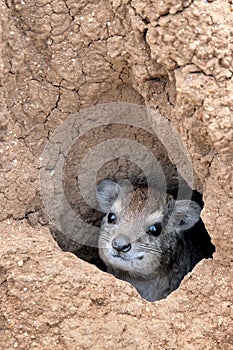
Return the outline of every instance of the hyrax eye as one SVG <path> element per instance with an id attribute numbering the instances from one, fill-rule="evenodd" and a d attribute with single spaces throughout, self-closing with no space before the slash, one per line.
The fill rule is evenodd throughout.
<path id="1" fill-rule="evenodd" d="M 117 223 L 116 222 L 117 217 L 116 216 L 114 213 L 109 213 L 107 219 L 108 223 L 113 224 Z"/>
<path id="2" fill-rule="evenodd" d="M 158 236 L 161 233 L 162 227 L 161 223 L 156 223 L 152 225 L 148 228 L 147 233 L 154 236 Z"/>

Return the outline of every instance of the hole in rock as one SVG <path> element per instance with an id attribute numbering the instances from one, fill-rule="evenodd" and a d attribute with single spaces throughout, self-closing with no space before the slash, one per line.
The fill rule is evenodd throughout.
<path id="1" fill-rule="evenodd" d="M 54 228 L 52 230 L 52 234 L 62 250 L 72 252 L 78 257 L 96 266 L 100 269 L 114 274 L 118 278 L 130 282 L 144 299 L 151 301 L 163 299 L 174 290 L 178 288 L 183 277 L 201 260 L 205 258 L 211 258 L 215 250 L 208 233 L 200 217 L 200 211 L 203 207 L 202 195 L 196 191 L 192 191 L 170 160 L 163 145 L 157 140 L 144 130 L 135 127 L 118 125 L 111 126 L 106 125 L 86 133 L 84 138 L 80 137 L 77 143 L 73 145 L 67 156 L 63 171 L 63 183 L 65 195 L 72 209 L 83 221 L 92 225 L 97 229 L 97 235 L 92 238 L 93 246 L 85 245 Z M 79 172 L 80 160 L 85 156 L 85 146 L 87 137 L 89 150 L 94 148 L 97 143 L 116 137 L 116 135 L 142 143 L 155 154 L 166 180 L 166 193 L 170 194 L 160 203 L 155 202 L 147 211 L 143 212 L 146 207 L 142 205 L 147 199 L 147 183 L 144 171 L 135 163 L 126 157 L 115 157 L 100 167 L 97 173 L 96 182 L 100 182 L 104 179 L 110 179 L 116 182 L 123 179 L 129 179 L 131 183 L 137 190 L 126 206 L 121 203 L 106 209 L 106 213 L 112 212 L 117 217 L 109 223 L 107 217 L 100 208 L 101 204 L 99 200 L 99 209 L 90 207 L 85 201 L 80 191 L 79 184 Z M 100 195 L 107 201 L 110 192 L 115 189 L 110 188 Z M 125 194 L 121 187 L 118 192 L 119 198 L 123 198 Z M 100 238 L 104 225 L 104 232 L 102 242 Z M 115 198 L 112 192 L 109 199 Z"/>
<path id="2" fill-rule="evenodd" d="M 98 248 L 87 247 L 69 239 L 60 232 L 56 230 L 53 231 L 53 235 L 62 250 L 72 252 L 78 257 L 96 266 L 103 271 L 111 273 L 116 277 L 132 284 L 138 291 L 141 296 L 149 301 L 153 301 L 163 299 L 173 291 L 178 288 L 184 276 L 193 269 L 196 264 L 203 259 L 212 258 L 215 248 L 201 218 L 183 232 L 173 232 L 169 235 L 156 246 L 156 242 L 163 233 L 153 237 L 145 231 L 144 233 L 146 237 L 145 242 L 141 236 L 138 241 L 129 242 L 125 242 L 123 236 L 123 243 L 121 242 L 122 236 L 122 227 L 125 237 L 128 233 L 126 228 L 130 226 L 130 229 L 134 235 L 139 228 L 139 216 L 138 211 L 135 217 L 130 217 L 130 222 L 124 226 L 124 220 L 128 221 L 124 216 L 116 218 L 123 222 L 122 226 L 115 227 L 108 224 L 109 235 L 106 241 L 107 243 L 103 250 L 107 251 L 107 254 L 99 253 Z M 157 295 L 145 293 L 143 285 L 149 290 L 156 280 L 158 270 L 162 280 L 157 283 L 163 285 L 163 280 L 172 273 L 178 278 L 171 279 L 171 290 L 162 291 L 162 293 Z M 103 220 L 106 224 L 108 215 L 105 215 L 101 212 L 96 212 L 94 218 L 94 225 L 100 227 Z M 203 208 L 202 194 L 193 190 L 191 200 Z M 172 188 L 167 191 L 176 201 L 178 191 L 176 188 Z M 120 259 L 120 265 L 118 261 L 113 262 L 112 259 L 105 258 L 111 253 L 114 259 Z M 187 220 L 185 219 L 180 222 L 181 227 L 187 225 Z M 118 240 L 114 248 L 113 237 Z M 134 188 L 142 188 L 141 183 Z M 145 274 L 147 267 L 149 271 L 149 275 Z M 146 260 L 145 254 L 149 254 L 149 258 Z M 115 230 L 113 235 L 111 235 L 111 230 Z M 181 266 L 176 262 L 181 260 Z M 104 234 L 106 240 L 106 226 Z M 135 266 L 131 263 L 135 259 Z M 161 264 L 159 271 L 157 264 Z M 129 264 L 129 273 L 126 264 Z M 154 266 L 156 272 L 153 271 L 152 266 Z M 120 180 L 113 177 L 114 181 Z M 166 240 L 170 241 L 166 246 Z M 140 274 L 139 283 L 137 280 Z M 159 221 L 155 219 L 155 224 Z M 186 256 L 188 251 L 189 257 Z M 148 222 L 147 227 L 150 227 Z"/>

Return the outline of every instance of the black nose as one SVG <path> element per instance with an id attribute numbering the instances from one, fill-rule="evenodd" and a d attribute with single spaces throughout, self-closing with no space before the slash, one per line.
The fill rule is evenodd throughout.
<path id="1" fill-rule="evenodd" d="M 112 240 L 112 247 L 118 251 L 119 252 L 127 252 L 131 249 L 131 245 L 128 237 L 122 234 L 121 234 L 117 236 Z"/>

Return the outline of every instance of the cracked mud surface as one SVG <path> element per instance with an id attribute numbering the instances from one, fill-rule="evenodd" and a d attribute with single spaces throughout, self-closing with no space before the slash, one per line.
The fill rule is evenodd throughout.
<path id="1" fill-rule="evenodd" d="M 232 161 L 233 65 L 232 61 L 233 39 L 233 6 L 231 1 L 197 1 L 166 0 L 155 5 L 150 1 L 99 1 L 51 0 L 1 0 L 1 108 L 0 123 L 1 161 L 0 218 L 1 222 L 0 261 L 1 304 L 0 323 L 0 348 L 5 349 L 180 349 L 227 350 L 232 348 L 232 203 Z M 102 272 L 71 254 L 62 252 L 52 238 L 39 196 L 40 188 L 39 178 L 40 156 L 53 131 L 73 113 L 95 104 L 114 101 L 142 104 L 157 110 L 174 124 L 190 152 L 195 173 L 195 186 L 203 195 L 205 207 L 201 215 L 216 248 L 213 260 L 202 261 L 182 283 L 180 288 L 163 301 L 150 304 L 142 301 L 132 287 Z M 75 174 L 75 163 L 67 162 L 67 174 Z M 90 144 L 84 139 L 81 145 L 82 155 Z M 153 142 L 142 135 L 137 135 L 151 146 Z M 123 173 L 127 172 L 128 165 L 124 162 L 121 166 Z M 72 194 L 71 181 L 65 190 Z M 115 174 L 113 163 L 110 173 Z M 75 197 L 69 199 L 75 205 Z"/>

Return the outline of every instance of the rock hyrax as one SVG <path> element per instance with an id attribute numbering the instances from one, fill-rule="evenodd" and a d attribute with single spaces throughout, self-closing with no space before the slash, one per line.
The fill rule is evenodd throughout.
<path id="1" fill-rule="evenodd" d="M 155 190 L 149 190 L 144 187 L 133 188 L 128 184 L 121 185 L 110 180 L 104 180 L 97 185 L 97 200 L 102 211 L 106 214 L 102 221 L 98 243 L 100 256 L 106 265 L 108 272 L 123 280 L 130 282 L 137 290 L 142 297 L 149 301 L 154 301 L 164 298 L 172 291 L 178 287 L 182 279 L 203 257 L 191 240 L 187 231 L 199 221 L 201 208 L 196 202 L 189 200 L 174 200 L 171 195 L 161 193 Z"/>

